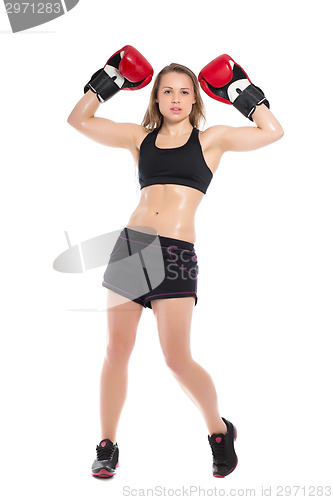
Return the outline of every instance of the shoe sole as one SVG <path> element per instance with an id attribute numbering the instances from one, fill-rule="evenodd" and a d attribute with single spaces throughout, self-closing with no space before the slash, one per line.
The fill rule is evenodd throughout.
<path id="1" fill-rule="evenodd" d="M 234 468 L 235 469 L 232 469 L 229 473 L 224 476 L 223 476 L 216 474 L 213 475 L 214 477 L 221 478 L 227 477 L 229 475 L 235 470 L 238 464 L 238 458 L 236 454 L 236 464 Z M 236 426 L 234 426 L 235 432 L 235 436 L 234 441 L 236 441 L 237 437 L 237 430 Z"/>
<path id="2" fill-rule="evenodd" d="M 95 477 L 104 478 L 108 478 L 113 476 L 116 475 L 117 471 L 113 472 L 110 472 L 105 469 L 101 468 L 103 469 L 100 470 L 96 473 L 92 473 L 92 476 Z M 119 467 L 119 463 L 118 461 L 115 468 L 117 468 Z"/>

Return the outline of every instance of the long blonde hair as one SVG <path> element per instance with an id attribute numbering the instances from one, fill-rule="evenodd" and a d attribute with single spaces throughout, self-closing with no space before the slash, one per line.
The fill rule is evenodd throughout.
<path id="1" fill-rule="evenodd" d="M 196 102 L 193 104 L 191 112 L 189 116 L 189 120 L 192 126 L 198 128 L 202 120 L 206 123 L 205 110 L 204 105 L 200 93 L 199 83 L 195 74 L 187 67 L 176 63 L 172 63 L 169 65 L 164 67 L 157 75 L 154 82 L 150 97 L 150 101 L 141 125 L 145 127 L 147 131 L 151 131 L 161 126 L 163 122 L 163 115 L 160 113 L 158 103 L 156 104 L 157 94 L 162 76 L 173 71 L 187 74 L 192 80 Z"/>

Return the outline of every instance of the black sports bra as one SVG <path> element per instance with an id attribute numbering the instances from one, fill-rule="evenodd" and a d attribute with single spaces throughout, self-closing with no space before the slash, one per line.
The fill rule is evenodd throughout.
<path id="1" fill-rule="evenodd" d="M 188 186 L 198 190 L 205 194 L 213 176 L 212 172 L 205 161 L 198 135 L 199 131 L 195 126 L 188 140 L 184 145 L 174 148 L 158 148 L 155 144 L 156 138 L 161 126 L 156 128 L 145 137 L 141 144 L 138 166 L 138 177 L 141 188 L 151 185 L 158 184 L 175 184 Z"/>

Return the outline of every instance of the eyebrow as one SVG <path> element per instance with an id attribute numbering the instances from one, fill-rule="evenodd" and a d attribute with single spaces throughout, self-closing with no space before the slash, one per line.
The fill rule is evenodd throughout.
<path id="1" fill-rule="evenodd" d="M 162 88 L 171 88 L 171 89 L 174 87 L 166 86 Z M 184 89 L 191 90 L 190 88 L 181 88 L 182 91 Z"/>

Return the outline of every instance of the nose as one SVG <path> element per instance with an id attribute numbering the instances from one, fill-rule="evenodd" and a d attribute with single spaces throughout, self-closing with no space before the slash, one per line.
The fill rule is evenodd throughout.
<path id="1" fill-rule="evenodd" d="M 179 97 L 175 94 L 172 100 L 172 102 L 179 102 L 180 101 Z"/>

